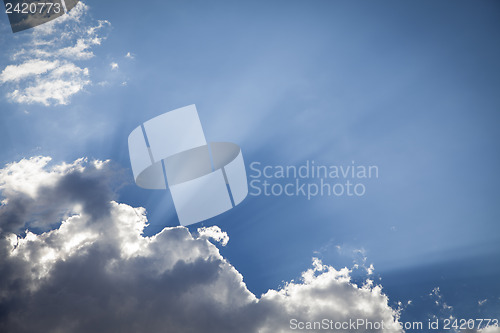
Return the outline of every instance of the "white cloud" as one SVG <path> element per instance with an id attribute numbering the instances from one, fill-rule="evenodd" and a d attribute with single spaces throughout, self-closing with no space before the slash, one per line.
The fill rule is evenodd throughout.
<path id="1" fill-rule="evenodd" d="M 84 39 L 82 38 L 77 40 L 76 44 L 71 46 L 66 47 L 58 50 L 57 54 L 64 57 L 72 59 L 89 59 L 94 57 L 94 53 L 90 50 L 93 45 L 101 45 L 101 39 L 96 37 L 94 38 Z"/>
<path id="2" fill-rule="evenodd" d="M 125 55 L 126 58 L 131 59 L 135 59 L 135 55 L 130 52 L 126 52 L 128 53 Z"/>
<path id="3" fill-rule="evenodd" d="M 200 237 L 210 238 L 217 242 L 219 242 L 222 246 L 226 246 L 229 240 L 229 237 L 226 232 L 224 232 L 217 226 L 213 226 L 211 227 L 206 227 L 198 228 L 197 230 Z"/>
<path id="4" fill-rule="evenodd" d="M 45 73 L 58 67 L 60 63 L 57 61 L 49 61 L 37 59 L 33 59 L 25 62 L 19 65 L 9 65 L 1 72 L 0 77 L 0 82 L 3 83 L 12 81 L 16 82 L 28 77 L 35 76 Z"/>
<path id="5" fill-rule="evenodd" d="M 9 164 L 0 170 L 0 190 L 4 199 L 0 211 L 0 320 L 0 331 L 11 332 L 165 332 L 254 332 L 269 333 L 290 332 L 290 320 L 314 321 L 326 318 L 336 321 L 361 318 L 374 321 L 384 321 L 389 328 L 383 332 L 401 332 L 395 324 L 399 314 L 388 305 L 388 300 L 379 287 L 367 282 L 360 287 L 352 282 L 348 268 L 337 270 L 314 258 L 312 268 L 302 274 L 302 281 L 288 283 L 280 290 L 270 290 L 259 298 L 248 290 L 241 275 L 208 239 L 212 238 L 225 245 L 230 237 L 218 227 L 200 228 L 196 238 L 184 227 L 167 228 L 151 238 L 142 236 L 147 220 L 145 210 L 116 202 L 108 184 L 113 169 L 108 162 L 89 162 L 85 159 L 49 167 L 50 157 L 36 157 Z M 30 229 L 37 224 L 47 231 L 37 234 L 27 231 L 23 237 L 18 235 L 19 230 Z M 58 217 L 62 223 L 50 229 L 50 220 Z"/>
<path id="6" fill-rule="evenodd" d="M 60 16 L 56 20 L 50 21 L 44 24 L 36 26 L 33 29 L 34 34 L 38 36 L 45 36 L 54 32 L 58 27 L 64 23 L 71 22 L 75 23 L 80 24 L 84 21 L 85 16 L 90 8 L 86 4 L 81 1 L 67 14 Z"/>
<path id="7" fill-rule="evenodd" d="M 18 195 L 26 195 L 33 199 L 37 199 L 38 193 L 38 189 L 45 186 L 53 186 L 57 179 L 60 178 L 60 174 L 77 167 L 81 168 L 81 160 L 78 160 L 71 164 L 64 164 L 48 170 L 46 168 L 51 159 L 50 157 L 44 157 L 40 156 L 29 159 L 23 159 L 18 162 L 8 164 L 2 169 L 0 169 L 0 190 L 2 194 L 8 202 L 8 198 Z"/>
<path id="8" fill-rule="evenodd" d="M 470 330 L 472 329 L 467 329 L 459 332 L 468 333 L 500 333 L 500 327 L 491 325 L 489 326 L 478 329 L 476 329 Z"/>
<path id="9" fill-rule="evenodd" d="M 339 322 L 344 322 L 361 318 L 371 322 L 379 322 L 384 321 L 386 328 L 383 332 L 400 332 L 400 328 L 393 318 L 398 318 L 398 313 L 387 306 L 388 298 L 382 292 L 380 286 L 372 286 L 370 282 L 361 287 L 357 286 L 350 281 L 350 271 L 346 268 L 337 271 L 332 267 L 320 264 L 322 263 L 316 260 L 315 266 L 302 274 L 302 283 L 289 283 L 281 290 L 271 290 L 262 296 L 259 303 L 272 316 L 268 316 L 261 332 L 290 332 L 290 328 L 282 324 L 289 322 L 291 317 L 300 322 L 318 322 L 325 318 Z M 347 331 L 352 332 L 377 331 L 361 329 Z"/>
<path id="10" fill-rule="evenodd" d="M 111 24 L 107 21 L 100 21 L 94 26 L 88 16 L 89 7 L 80 1 L 69 13 L 45 24 L 33 28 L 30 34 L 22 39 L 17 50 L 12 51 L 11 59 L 16 64 L 10 64 L 3 69 L 0 75 L 0 84 L 5 84 L 9 90 L 7 96 L 10 101 L 23 104 L 63 105 L 68 104 L 73 96 L 92 83 L 90 77 L 88 69 L 78 64 L 77 61 L 84 61 L 94 57 L 93 47 L 100 45 L 105 38 L 100 34 L 104 28 Z"/>
<path id="11" fill-rule="evenodd" d="M 441 322 L 446 319 L 451 321 L 451 324 L 454 324 L 456 320 L 460 323 L 461 318 L 454 314 L 455 311 L 453 306 L 451 306 L 446 303 L 439 286 L 436 286 L 428 295 L 432 301 L 431 307 L 434 306 L 436 310 L 432 316 L 433 320 L 440 320 Z M 475 325 L 480 325 L 480 327 L 473 329 L 460 329 L 452 328 L 450 332 L 465 333 L 500 333 L 500 327 L 493 326 L 484 320 L 480 322 L 476 320 Z M 489 300 L 486 299 L 477 301 L 479 307 L 483 306 Z M 412 304 L 409 300 L 408 305 Z M 489 326 L 484 326 L 489 324 Z"/>
<path id="12" fill-rule="evenodd" d="M 485 328 L 478 331 L 478 332 L 483 333 L 500 333 L 500 327 L 494 326 L 489 326 Z"/>
<path id="13" fill-rule="evenodd" d="M 52 71 L 47 75 L 43 77 L 37 77 L 32 82 L 33 84 L 21 90 L 17 89 L 7 95 L 9 99 L 18 103 L 25 103 L 27 104 L 40 103 L 46 106 L 53 104 L 65 105 L 69 103 L 71 97 L 82 90 L 86 85 L 90 84 L 89 76 L 89 72 L 87 68 L 80 68 L 71 63 L 64 63 Z"/>
<path id="14" fill-rule="evenodd" d="M 440 288 L 439 286 L 434 288 L 433 288 L 432 292 L 428 295 L 434 298 L 434 302 L 437 306 L 442 308 L 442 310 L 451 312 L 452 310 L 453 312 L 453 307 L 448 305 L 447 303 L 443 301 L 443 297 L 442 297 Z"/>
<path id="15" fill-rule="evenodd" d="M 119 66 L 116 62 L 112 62 L 110 65 L 110 66 L 112 70 L 116 70 L 120 67 Z"/>

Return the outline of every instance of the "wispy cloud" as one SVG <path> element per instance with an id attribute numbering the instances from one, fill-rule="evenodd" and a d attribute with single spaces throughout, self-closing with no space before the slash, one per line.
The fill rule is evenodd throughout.
<path id="1" fill-rule="evenodd" d="M 479 300 L 478 303 L 479 306 L 481 306 L 485 304 L 488 300 L 486 299 L 482 299 L 484 300 Z"/>
<path id="2" fill-rule="evenodd" d="M 25 78 L 36 76 L 46 73 L 54 69 L 59 66 L 60 62 L 58 61 L 50 61 L 38 59 L 30 59 L 19 65 L 10 65 L 5 68 L 0 74 L 0 83 L 13 82 L 11 81 L 17 82 Z"/>
<path id="3" fill-rule="evenodd" d="M 59 104 L 68 104 L 71 96 L 82 90 L 86 85 L 90 84 L 89 76 L 89 72 L 87 68 L 81 68 L 69 62 L 64 62 L 56 67 L 45 75 L 39 75 L 33 78 L 30 85 L 20 89 L 16 89 L 7 95 L 10 99 L 19 103 L 24 103 L 28 104 L 39 103 L 48 106 L 52 103 Z"/>
<path id="4" fill-rule="evenodd" d="M 89 7 L 80 1 L 73 10 L 53 21 L 34 28 L 31 32 L 11 54 L 10 58 L 13 63 L 6 66 L 0 73 L 0 84 L 6 85 L 9 90 L 7 96 L 10 101 L 22 104 L 64 105 L 70 103 L 71 97 L 83 90 L 86 86 L 92 83 L 89 69 L 80 64 L 94 57 L 93 48 L 101 44 L 105 38 L 101 34 L 102 30 L 111 24 L 107 21 L 94 22 L 88 15 Z"/>

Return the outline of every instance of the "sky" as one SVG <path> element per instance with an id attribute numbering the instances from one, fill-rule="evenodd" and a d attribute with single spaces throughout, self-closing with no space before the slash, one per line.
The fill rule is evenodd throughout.
<path id="1" fill-rule="evenodd" d="M 362 318 L 389 323 L 453 319 L 500 319 L 500 205 L 498 166 L 500 162 L 500 63 L 500 4 L 495 1 L 277 1 L 160 1 L 147 4 L 153 8 L 139 9 L 136 2 L 82 1 L 66 15 L 27 31 L 12 33 L 6 14 L 0 20 L 0 272 L 0 329 L 7 332 L 59 331 L 70 332 L 152 332 L 291 332 L 290 320 L 313 321 L 325 318 L 337 321 Z M 169 191 L 141 189 L 134 184 L 126 140 L 133 129 L 159 114 L 195 103 L 208 142 L 232 141 L 241 147 L 249 181 L 266 181 L 255 169 L 282 166 L 324 165 L 328 167 L 376 166 L 377 177 L 324 180 L 363 184 L 364 195 L 317 196 L 249 194 L 241 204 L 218 216 L 186 228 L 180 226 Z M 297 179 L 272 177 L 266 180 L 281 187 Z M 498 328 L 474 327 L 471 331 L 498 332 Z M 320 179 L 298 179 L 306 183 L 319 183 Z M 385 331 L 402 332 L 397 324 Z"/>

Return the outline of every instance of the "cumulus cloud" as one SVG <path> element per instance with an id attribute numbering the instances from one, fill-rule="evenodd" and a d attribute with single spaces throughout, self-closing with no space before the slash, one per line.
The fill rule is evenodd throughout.
<path id="1" fill-rule="evenodd" d="M 91 84 L 89 69 L 79 63 L 94 57 L 93 47 L 100 45 L 105 38 L 99 34 L 111 24 L 107 21 L 99 21 L 93 25 L 88 16 L 88 6 L 81 1 L 69 13 L 45 24 L 35 27 L 28 36 L 23 38 L 14 52 L 10 56 L 13 63 L 6 66 L 0 73 L 0 84 L 7 85 L 9 91 L 6 96 L 10 101 L 23 104 L 64 105 L 68 104 L 72 96 L 82 91 L 87 85 Z"/>
<path id="2" fill-rule="evenodd" d="M 337 270 L 315 259 L 312 268 L 303 273 L 301 281 L 288 283 L 281 290 L 270 290 L 259 298 L 248 290 L 241 275 L 220 253 L 210 239 L 226 244 L 230 237 L 218 227 L 200 228 L 194 237 L 185 227 L 166 228 L 157 235 L 145 238 L 142 233 L 147 224 L 146 211 L 115 201 L 109 181 L 112 175 L 110 162 L 80 160 L 51 166 L 49 157 L 35 157 L 6 165 L 0 172 L 0 188 L 2 199 L 0 216 L 0 331 L 5 332 L 203 332 L 290 332 L 290 320 L 317 321 L 326 318 L 336 321 L 361 318 L 373 321 L 384 321 L 388 328 L 383 332 L 401 332 L 396 324 L 399 313 L 388 306 L 387 296 L 369 280 L 361 286 L 353 284 L 348 268 Z M 31 230 L 34 226 L 42 228 L 37 234 Z M 59 221 L 59 225 L 53 226 L 53 221 Z"/>
<path id="3" fill-rule="evenodd" d="M 337 270 L 332 267 L 324 265 L 317 259 L 314 259 L 312 268 L 303 273 L 301 283 L 288 283 L 282 290 L 270 290 L 259 299 L 259 305 L 270 315 L 262 318 L 265 322 L 260 332 L 290 332 L 289 322 L 291 317 L 301 323 L 320 322 L 325 318 L 338 322 L 346 322 L 350 320 L 365 319 L 368 323 L 384 322 L 385 328 L 384 332 L 400 332 L 400 325 L 394 320 L 398 317 L 398 313 L 387 306 L 388 302 L 387 296 L 383 294 L 380 286 L 373 286 L 373 282 L 369 279 L 362 287 L 351 283 L 350 272 L 347 268 Z M 351 332 L 375 332 L 380 330 L 372 330 L 360 327 L 353 330 L 348 329 L 342 331 Z M 325 329 L 311 329 L 310 332 L 321 332 Z"/>
<path id="4" fill-rule="evenodd" d="M 0 211 L 0 233 L 8 232 L 13 233 L 26 228 L 46 228 L 60 222 L 74 212 L 78 211 L 81 207 L 88 210 L 92 217 L 100 216 L 107 213 L 109 202 L 113 198 L 107 181 L 109 173 L 105 167 L 108 162 L 95 161 L 88 164 L 86 159 L 79 159 L 70 164 L 64 163 L 47 169 L 47 165 L 52 160 L 48 157 L 36 157 L 28 160 L 24 159 L 18 162 L 9 164 L 0 170 L 0 189 L 2 196 Z"/>
<path id="5" fill-rule="evenodd" d="M 213 239 L 214 241 L 219 242 L 222 246 L 226 246 L 229 240 L 229 237 L 226 232 L 224 232 L 217 226 L 214 226 L 210 227 L 205 227 L 199 228 L 197 229 L 198 233 L 202 238 L 204 237 L 209 239 Z"/>

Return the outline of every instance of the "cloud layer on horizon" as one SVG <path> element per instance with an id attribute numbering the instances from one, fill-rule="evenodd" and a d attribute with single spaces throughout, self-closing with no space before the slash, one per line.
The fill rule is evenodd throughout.
<path id="1" fill-rule="evenodd" d="M 137 332 L 158 331 L 181 332 L 290 332 L 290 319 L 301 321 L 319 321 L 325 318 L 336 321 L 363 318 L 373 321 L 383 321 L 391 327 L 384 332 L 400 332 L 397 322 L 399 313 L 388 305 L 388 297 L 368 279 L 362 287 L 351 282 L 349 269 L 336 270 L 315 258 L 312 268 L 303 273 L 301 282 L 289 282 L 281 290 L 270 290 L 258 298 L 247 289 L 242 276 L 219 252 L 210 239 L 225 245 L 230 238 L 217 227 L 201 229 L 194 236 L 184 227 L 166 228 L 155 236 L 143 237 L 142 232 L 147 224 L 146 210 L 114 201 L 114 194 L 109 185 L 111 170 L 109 162 L 81 160 L 50 166 L 50 157 L 37 157 L 8 164 L 0 172 L 0 188 L 2 199 L 0 210 L 0 330 L 7 332 Z M 35 227 L 45 231 L 36 234 L 29 230 Z"/>

